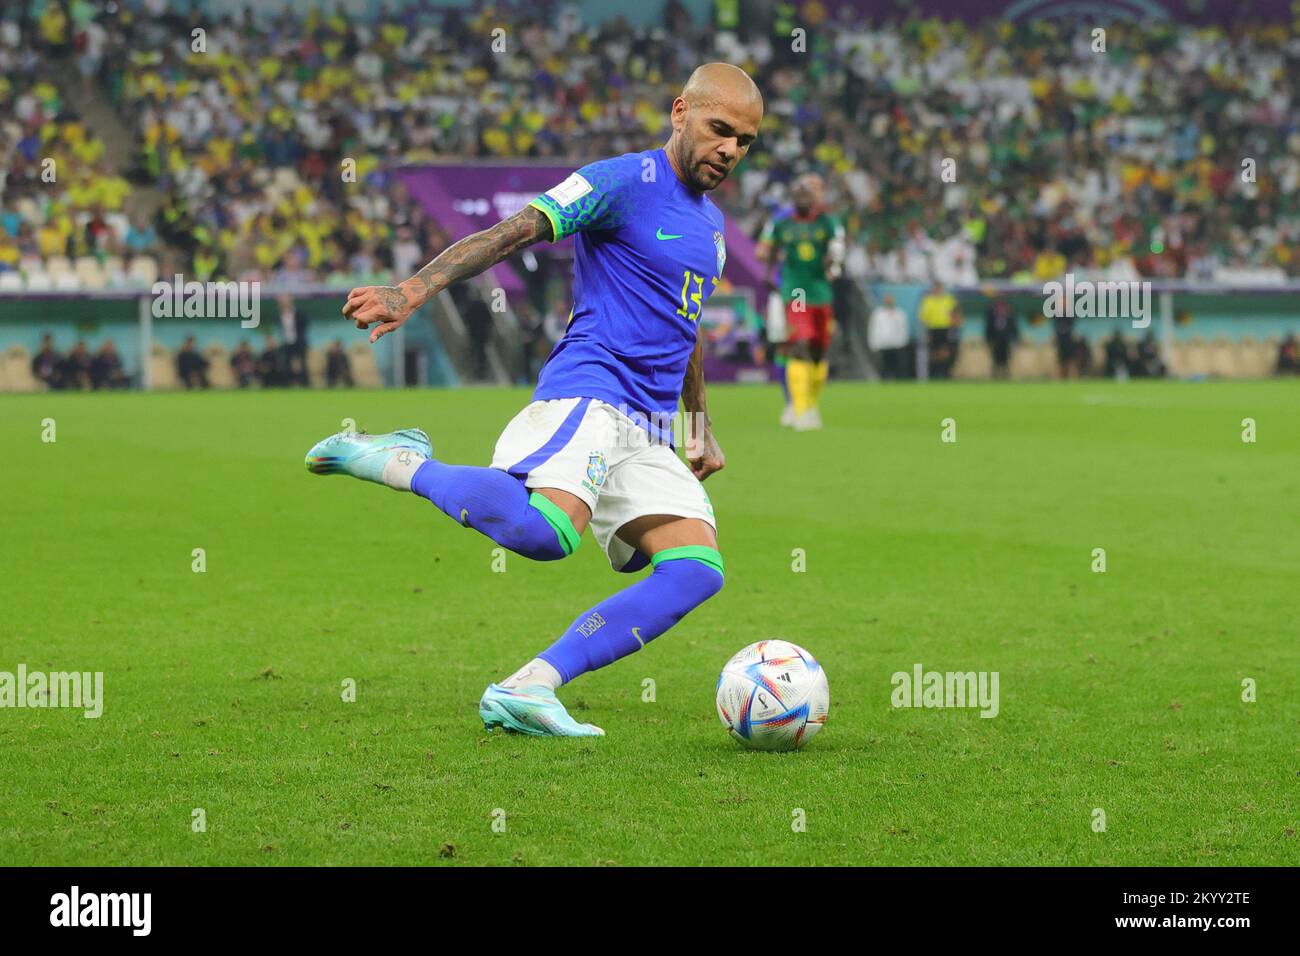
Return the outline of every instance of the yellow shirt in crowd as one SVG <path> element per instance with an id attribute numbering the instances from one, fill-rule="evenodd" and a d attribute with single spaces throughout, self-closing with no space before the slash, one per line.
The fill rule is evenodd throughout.
<path id="1" fill-rule="evenodd" d="M 920 305 L 919 316 L 920 320 L 927 328 L 938 329 L 946 329 L 952 326 L 952 313 L 956 306 L 956 300 L 954 296 L 946 292 L 941 294 L 930 293 L 923 297 Z"/>

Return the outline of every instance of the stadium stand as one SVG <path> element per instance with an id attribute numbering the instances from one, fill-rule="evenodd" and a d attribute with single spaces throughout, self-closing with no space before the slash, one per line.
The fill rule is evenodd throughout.
<path id="1" fill-rule="evenodd" d="M 48 3 L 24 37 L 14 13 L 0 18 L 0 150 L 6 172 L 0 192 L 0 293 L 103 290 L 148 285 L 177 271 L 193 279 L 266 279 L 287 273 L 339 287 L 392 279 L 394 240 L 407 229 L 419 250 L 442 249 L 449 237 L 397 181 L 397 168 L 439 160 L 584 160 L 659 143 L 665 136 L 665 106 L 705 52 L 750 69 L 769 99 L 762 137 L 741 170 L 714 198 L 753 235 L 785 204 L 792 177 L 811 168 L 826 176 L 829 206 L 844 218 L 851 241 L 846 273 L 859 284 L 944 282 L 968 288 L 988 278 L 1040 283 L 1068 272 L 1089 278 L 1227 280 L 1244 273 L 1267 282 L 1300 277 L 1300 138 L 1292 119 L 1300 83 L 1300 48 L 1283 24 L 1242 24 L 1232 29 L 1172 22 L 1137 29 L 1118 21 L 1109 27 L 1113 58 L 1095 56 L 1088 27 L 1048 20 L 979 22 L 914 17 L 881 24 L 840 4 L 831 23 L 804 9 L 810 30 L 807 60 L 793 60 L 765 22 L 721 32 L 669 6 L 670 23 L 634 27 L 621 20 L 579 21 L 548 1 L 529 6 L 510 57 L 491 52 L 491 13 L 418 6 L 382 22 L 315 9 L 271 14 L 183 13 L 156 2 L 79 0 L 69 23 Z M 1168 342 L 1171 371 L 1182 376 L 1273 374 L 1277 346 L 1216 334 L 1214 342 Z M 1050 345 L 1029 338 L 1013 351 L 1012 377 L 1046 377 L 1057 371 Z M 992 363 L 978 335 L 965 336 L 955 375 L 986 378 Z M 360 363 L 352 349 L 356 383 L 381 380 L 372 355 Z M 154 387 L 175 385 L 156 351 L 150 357 Z M 1242 176 L 1242 143 L 1265 176 Z M 321 358 L 310 352 L 309 379 L 323 382 Z M 947 157 L 956 158 L 955 183 L 939 175 Z M 192 49 L 193 27 L 205 28 L 206 49 Z M 135 199 L 148 196 L 157 208 L 149 218 Z M 53 160 L 58 179 L 45 181 L 46 160 Z M 112 106 L 99 111 L 88 89 Z"/>

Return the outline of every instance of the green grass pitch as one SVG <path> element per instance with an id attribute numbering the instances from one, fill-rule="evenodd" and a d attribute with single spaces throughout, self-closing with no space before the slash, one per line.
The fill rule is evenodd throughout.
<path id="1" fill-rule="evenodd" d="M 492 544 L 419 499 L 343 477 L 315 478 L 301 464 L 307 447 L 351 418 L 368 431 L 422 425 L 446 461 L 486 464 L 498 431 L 529 398 L 526 390 L 0 396 L 3 514 L 0 669 L 104 671 L 105 713 L 95 720 L 71 710 L 0 709 L 0 864 L 588 864 L 1295 864 L 1300 861 L 1300 718 L 1296 583 L 1300 576 L 1300 390 L 1287 383 L 1086 383 L 830 386 L 820 434 L 779 430 L 775 389 L 714 387 L 710 404 L 729 468 L 709 481 L 729 577 L 722 593 L 642 651 L 561 691 L 575 714 L 607 729 L 601 741 L 538 740 L 485 734 L 475 712 L 480 691 L 543 648 L 580 612 L 631 580 L 611 571 L 589 535 L 573 559 L 539 566 L 512 555 L 494 572 Z M 826 667 L 833 697 L 828 725 L 803 752 L 747 753 L 727 738 L 713 709 L 719 667 L 743 645 L 770 636 L 804 644 Z M 1000 713 L 891 707 L 892 673 L 924 669 L 1000 673 Z M 1242 442 L 1242 419 L 1257 421 L 1258 441 Z M 955 419 L 957 442 L 940 441 L 943 419 Z M 1092 571 L 1094 548 L 1106 549 L 1106 572 Z M 40 440 L 46 418 L 55 419 L 56 442 Z M 192 571 L 194 548 L 205 549 L 206 571 Z M 356 681 L 356 702 L 342 700 L 344 680 Z"/>

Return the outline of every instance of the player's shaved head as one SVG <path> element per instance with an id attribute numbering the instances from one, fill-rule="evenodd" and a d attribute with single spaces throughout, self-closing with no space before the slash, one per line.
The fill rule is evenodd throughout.
<path id="1" fill-rule="evenodd" d="M 692 73 L 673 104 L 671 117 L 673 132 L 665 148 L 675 172 L 689 188 L 702 192 L 716 188 L 743 157 L 756 137 L 763 114 L 763 100 L 757 86 L 745 71 L 731 64 L 716 62 L 702 65 Z"/>
<path id="2" fill-rule="evenodd" d="M 691 106 L 734 105 L 757 107 L 760 117 L 763 107 L 762 97 L 752 78 L 740 68 L 726 62 L 715 62 L 702 65 L 693 72 L 679 95 Z"/>

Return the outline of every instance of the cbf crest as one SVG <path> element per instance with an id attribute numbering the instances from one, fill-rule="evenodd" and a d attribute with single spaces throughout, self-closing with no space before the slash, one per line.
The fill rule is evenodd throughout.
<path id="1" fill-rule="evenodd" d="M 602 486 L 608 471 L 606 458 L 603 452 L 595 451 L 589 454 L 587 469 L 587 477 L 594 491 L 598 491 Z"/>
<path id="2" fill-rule="evenodd" d="M 720 231 L 713 232 L 713 240 L 715 247 L 717 259 L 717 276 L 721 277 L 726 259 L 726 252 L 724 234 Z"/>

